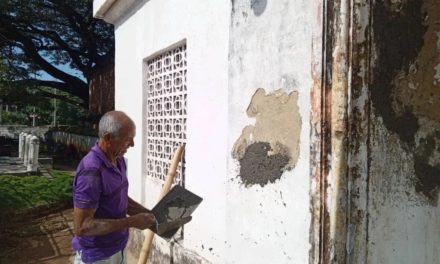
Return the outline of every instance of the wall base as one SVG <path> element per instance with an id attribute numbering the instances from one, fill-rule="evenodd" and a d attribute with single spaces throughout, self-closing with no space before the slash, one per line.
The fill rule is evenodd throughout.
<path id="1" fill-rule="evenodd" d="M 152 244 L 153 248 L 151 254 L 149 258 L 149 264 L 176 264 L 180 263 L 189 264 L 199 264 L 212 263 L 198 255 L 194 252 L 186 249 L 179 244 L 179 242 L 168 242 L 156 236 L 155 237 Z M 130 229 L 130 237 L 129 242 L 127 246 L 129 253 L 135 256 L 139 256 L 142 246 L 144 240 L 144 236 L 141 230 L 134 229 Z"/>

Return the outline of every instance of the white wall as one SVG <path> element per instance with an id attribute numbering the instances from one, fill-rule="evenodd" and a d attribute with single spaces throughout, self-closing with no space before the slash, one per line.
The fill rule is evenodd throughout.
<path id="1" fill-rule="evenodd" d="M 127 19 L 116 25 L 116 108 L 127 112 L 138 123 L 136 147 L 128 151 L 130 186 L 130 195 L 151 207 L 155 204 L 161 185 L 151 180 L 142 185 L 142 59 L 185 39 L 187 43 L 188 73 L 187 77 L 188 99 L 186 187 L 204 198 L 191 223 L 185 226 L 184 246 L 214 263 L 308 263 L 310 246 L 310 108 L 310 89 L 312 85 L 312 39 L 314 20 L 318 1 L 299 0 L 295 1 L 283 0 L 272 1 L 226 0 L 144 0 L 144 5 Z M 413 174 L 411 160 L 401 154 L 403 150 L 397 146 L 389 146 L 390 136 L 372 138 L 372 153 L 388 154 L 375 156 L 371 161 L 369 200 L 369 222 L 368 261 L 372 263 L 400 262 L 405 263 L 431 263 L 438 259 L 438 253 L 432 245 L 438 244 L 437 228 L 439 212 L 435 207 L 417 203 L 419 195 L 405 187 L 410 183 L 402 181 L 401 175 Z M 245 126 L 254 124 L 255 119 L 247 117 L 246 110 L 257 88 L 264 88 L 267 93 L 280 89 L 287 92 L 296 91 L 299 95 L 298 105 L 301 118 L 300 151 L 299 159 L 293 170 L 284 172 L 280 179 L 263 187 L 258 185 L 246 186 L 239 181 L 239 162 L 230 155 L 234 144 Z M 394 175 L 391 179 L 382 175 Z M 397 190 L 390 192 L 391 186 Z"/>
<path id="2" fill-rule="evenodd" d="M 214 263 L 307 263 L 309 254 L 310 204 L 309 189 L 309 159 L 310 129 L 309 122 L 311 77 L 312 5 L 309 1 L 258 1 L 267 5 L 253 13 L 249 1 L 235 1 L 233 10 L 230 1 L 218 0 L 213 1 L 197 0 L 186 1 L 170 0 L 150 0 L 115 28 L 116 40 L 116 52 L 115 85 L 116 109 L 124 111 L 132 117 L 137 124 L 136 147 L 129 150 L 126 156 L 129 164 L 130 195 L 137 200 L 144 200 L 149 208 L 155 204 L 161 188 L 159 183 L 147 179 L 146 185 L 142 185 L 142 63 L 143 59 L 186 38 L 188 67 L 187 80 L 188 93 L 186 171 L 186 187 L 205 199 L 194 215 L 192 222 L 185 226 L 184 246 Z M 237 161 L 231 157 L 232 146 L 246 125 L 252 124 L 254 120 L 247 117 L 246 110 L 252 96 L 259 87 L 269 92 L 279 89 L 299 92 L 298 104 L 302 123 L 300 138 L 300 157 L 294 169 L 283 174 L 280 180 L 262 187 L 244 187 L 237 179 L 239 169 Z M 142 198 L 143 189 L 147 190 Z"/>
<path id="3" fill-rule="evenodd" d="M 417 263 L 438 263 L 440 258 L 438 247 L 440 240 L 440 211 L 438 207 L 440 196 L 436 200 L 434 205 L 426 202 L 426 198 L 415 190 L 414 183 L 418 181 L 415 178 L 413 153 L 406 150 L 396 137 L 388 132 L 381 121 L 373 119 L 374 125 L 371 134 L 371 143 L 369 191 L 369 202 L 368 213 L 369 217 L 367 246 L 368 254 L 367 263 L 400 263 L 404 264 Z"/>
<path id="4" fill-rule="evenodd" d="M 300 135 L 300 155 L 296 167 L 291 171 L 286 171 L 279 180 L 261 187 L 257 184 L 247 188 L 236 179 L 240 169 L 238 163 L 228 152 L 227 216 L 225 220 L 227 227 L 227 263 L 308 263 L 310 245 L 309 234 L 311 217 L 310 210 L 310 171 L 309 167 L 310 125 L 309 117 L 310 107 L 312 36 L 313 16 L 314 12 L 313 1 L 304 0 L 298 1 L 281 0 L 275 1 L 255 1 L 264 6 L 252 9 L 251 1 L 235 1 L 231 24 L 230 42 L 229 117 L 228 148 L 229 152 L 245 126 L 254 124 L 255 119 L 247 117 L 246 110 L 255 91 L 259 88 L 264 88 L 268 93 L 281 88 L 286 92 L 298 91 L 299 95 L 298 105 L 302 123 Z"/>
<path id="5" fill-rule="evenodd" d="M 193 215 L 193 221 L 185 226 L 184 246 L 215 263 L 223 262 L 226 253 L 224 249 L 225 233 L 225 204 L 226 158 L 229 154 L 227 150 L 227 139 L 228 127 L 227 123 L 228 63 L 228 45 L 230 10 L 230 2 L 222 0 L 190 0 L 186 1 L 170 0 L 150 0 L 130 17 L 115 28 L 116 46 L 115 91 L 116 109 L 124 111 L 133 118 L 137 125 L 136 146 L 128 151 L 127 155 L 129 167 L 130 195 L 137 200 L 145 200 L 147 206 L 151 208 L 157 201 L 161 186 L 148 178 L 145 186 L 141 186 L 142 154 L 142 60 L 147 57 L 186 38 L 188 67 L 187 72 L 188 101 L 187 122 L 186 170 L 185 187 L 205 199 Z M 141 197 L 143 188 L 147 189 L 145 197 Z"/>

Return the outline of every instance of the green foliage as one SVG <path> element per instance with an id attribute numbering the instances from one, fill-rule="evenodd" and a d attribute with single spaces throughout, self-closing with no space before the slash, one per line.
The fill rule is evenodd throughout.
<path id="1" fill-rule="evenodd" d="M 72 184 L 73 178 L 71 174 L 63 171 L 54 171 L 50 174 L 54 177 L 51 179 L 41 176 L 28 176 L 22 177 L 16 176 L 0 175 L 0 221 L 5 219 L 7 217 L 21 211 L 44 205 L 49 206 L 64 203 L 69 203 L 72 198 Z"/>
<path id="2" fill-rule="evenodd" d="M 78 122 L 85 119 L 87 115 L 87 111 L 83 108 L 77 105 L 60 100 L 37 96 L 32 95 L 32 93 L 25 93 L 26 90 L 22 89 L 17 89 L 20 93 L 13 92 L 3 97 L 1 89 L 0 90 L 0 98 L 9 98 L 8 102 L 11 102 L 19 107 L 17 112 L 10 112 L 2 111 L 0 124 L 11 125 L 19 124 L 22 125 L 32 125 L 32 114 L 36 114 L 36 126 L 49 125 L 53 125 L 54 113 L 56 110 L 56 125 L 64 125 L 73 126 L 78 125 Z M 58 93 L 74 101 L 75 99 L 66 93 L 58 92 Z M 53 88 L 43 87 L 42 90 L 50 90 Z M 16 99 L 11 98 L 21 96 Z"/>
<path id="3" fill-rule="evenodd" d="M 31 89 L 41 96 L 62 98 L 61 94 L 54 94 L 37 88 L 42 87 L 51 87 L 75 96 L 81 99 L 81 104 L 84 108 L 88 106 L 88 85 L 95 69 L 114 61 L 114 37 L 113 26 L 93 17 L 93 0 L 60 1 L 56 0 L 34 0 L 30 1 L 16 0 L 1 0 L 0 5 L 0 49 L 1 59 L 0 63 L 4 66 L 0 75 L 0 81 L 17 84 L 20 89 Z M 42 78 L 41 73 L 45 73 L 52 78 Z"/>
<path id="4" fill-rule="evenodd" d="M 7 112 L 3 111 L 1 115 L 1 120 L 0 124 L 13 125 L 20 125 L 27 124 L 28 122 L 27 116 L 23 113 L 13 112 Z"/>
<path id="5" fill-rule="evenodd" d="M 56 108 L 57 114 L 57 121 L 56 121 L 58 125 L 78 125 L 78 121 L 85 119 L 87 112 L 85 109 L 81 108 L 65 102 L 61 101 L 58 100 L 56 104 L 57 104 Z M 54 109 L 55 105 L 54 104 L 54 100 L 51 100 L 52 105 L 52 109 Z M 50 112 L 51 118 L 52 118 L 53 111 Z"/>

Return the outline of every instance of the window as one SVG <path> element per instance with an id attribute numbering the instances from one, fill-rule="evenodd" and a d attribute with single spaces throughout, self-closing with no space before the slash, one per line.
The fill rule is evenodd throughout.
<path id="1" fill-rule="evenodd" d="M 186 44 L 184 44 L 161 53 L 146 60 L 144 70 L 145 79 L 144 88 L 145 102 L 144 107 L 146 122 L 146 135 L 144 144 L 144 151 L 146 159 L 146 172 L 147 177 L 163 182 L 167 173 L 168 167 L 176 149 L 186 141 L 186 115 L 187 97 L 186 74 L 187 70 L 186 53 Z M 179 165 L 174 182 L 183 186 L 184 180 L 184 160 Z"/>

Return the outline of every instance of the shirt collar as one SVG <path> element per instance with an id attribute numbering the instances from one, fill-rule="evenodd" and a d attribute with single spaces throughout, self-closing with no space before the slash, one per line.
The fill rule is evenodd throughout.
<path id="1" fill-rule="evenodd" d="M 92 147 L 91 151 L 92 151 L 103 161 L 106 166 L 106 167 L 111 168 L 113 167 L 110 160 L 107 157 L 103 151 L 100 147 L 97 141 L 93 147 Z M 117 160 L 119 158 L 118 156 Z"/>

